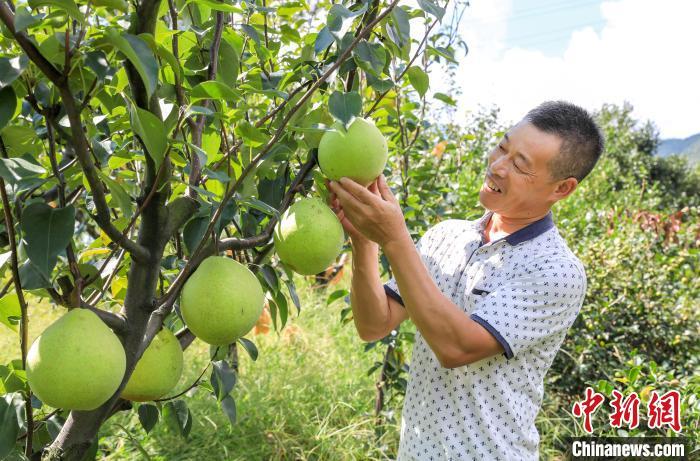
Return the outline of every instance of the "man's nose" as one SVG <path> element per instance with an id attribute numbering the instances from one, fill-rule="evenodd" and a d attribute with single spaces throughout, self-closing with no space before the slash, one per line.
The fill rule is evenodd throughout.
<path id="1" fill-rule="evenodd" d="M 500 157 L 495 159 L 491 162 L 489 166 L 489 170 L 491 174 L 500 177 L 506 177 L 508 168 L 507 166 L 507 162 L 505 157 Z"/>

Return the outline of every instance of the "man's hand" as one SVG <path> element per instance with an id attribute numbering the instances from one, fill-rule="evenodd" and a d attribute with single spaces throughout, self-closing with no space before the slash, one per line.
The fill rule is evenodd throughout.
<path id="1" fill-rule="evenodd" d="M 352 224 L 345 214 L 336 194 L 332 191 L 329 180 L 326 180 L 326 185 L 330 192 L 329 197 L 329 205 L 340 221 L 345 231 L 350 236 L 352 243 L 372 243 L 359 231 Z M 372 183 L 371 188 L 376 183 Z"/>
<path id="2" fill-rule="evenodd" d="M 331 204 L 348 234 L 353 238 L 363 238 L 373 241 L 383 247 L 394 242 L 410 238 L 399 203 L 389 189 L 382 174 L 368 189 L 348 178 L 342 178 L 338 181 L 330 181 L 329 186 L 332 193 Z"/>

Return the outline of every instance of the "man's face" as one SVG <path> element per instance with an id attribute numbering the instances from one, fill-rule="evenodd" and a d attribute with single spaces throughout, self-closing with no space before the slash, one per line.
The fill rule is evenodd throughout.
<path id="1" fill-rule="evenodd" d="M 517 219 L 528 219 L 543 215 L 548 211 L 552 204 L 561 199 L 560 181 L 555 181 L 550 174 L 548 162 L 558 154 L 563 141 L 558 136 L 541 131 L 527 121 L 521 121 L 509 130 L 488 155 L 488 166 L 482 187 L 479 193 L 480 202 L 486 208 L 506 218 Z"/>

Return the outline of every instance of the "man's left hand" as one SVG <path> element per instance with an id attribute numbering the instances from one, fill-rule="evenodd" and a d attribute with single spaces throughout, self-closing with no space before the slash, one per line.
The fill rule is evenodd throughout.
<path id="1" fill-rule="evenodd" d="M 387 185 L 384 176 L 380 175 L 367 189 L 361 185 L 348 178 L 342 178 L 338 181 L 330 181 L 329 186 L 341 206 L 345 216 L 352 224 L 358 230 L 367 238 L 377 243 L 382 247 L 395 241 L 410 239 L 410 235 L 406 227 L 404 217 L 399 204 Z"/>

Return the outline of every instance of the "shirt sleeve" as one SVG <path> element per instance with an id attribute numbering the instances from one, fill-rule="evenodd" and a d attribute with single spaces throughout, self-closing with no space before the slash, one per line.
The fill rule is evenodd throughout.
<path id="1" fill-rule="evenodd" d="M 586 289 L 586 279 L 583 267 L 578 261 L 565 260 L 534 262 L 524 274 L 490 292 L 470 295 L 477 297 L 471 318 L 481 325 L 495 337 L 504 348 L 506 357 L 509 359 L 534 346 L 544 347 L 548 345 L 557 348 L 578 314 L 583 303 Z"/>
<path id="2" fill-rule="evenodd" d="M 423 264 L 428 267 L 427 257 L 434 252 L 436 247 L 445 236 L 445 227 L 449 221 L 449 220 L 440 223 L 428 229 L 416 244 L 416 248 L 420 254 Z M 395 300 L 404 306 L 403 298 L 402 300 L 395 278 L 391 277 L 388 282 L 384 284 L 384 289 L 387 295 Z"/>

